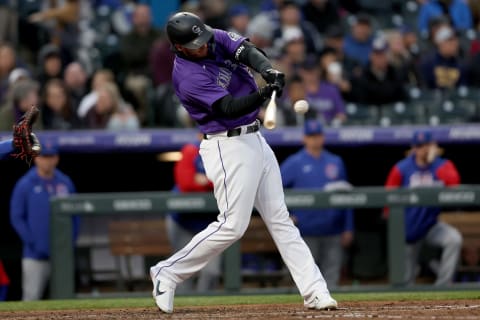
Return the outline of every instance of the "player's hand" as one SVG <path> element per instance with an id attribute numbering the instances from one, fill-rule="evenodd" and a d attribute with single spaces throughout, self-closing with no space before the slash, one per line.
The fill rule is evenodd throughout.
<path id="1" fill-rule="evenodd" d="M 277 95 L 279 98 L 282 94 L 283 88 L 285 85 L 285 74 L 275 69 L 271 68 L 270 68 L 261 72 L 261 74 L 263 78 L 267 83 L 268 84 L 272 84 L 276 85 L 279 89 L 277 91 Z"/>
<path id="2" fill-rule="evenodd" d="M 270 99 L 273 92 L 273 91 L 277 91 L 277 95 L 278 97 L 279 93 L 281 90 L 278 85 L 274 84 L 268 84 L 260 88 L 259 89 L 258 91 L 261 97 L 265 100 Z"/>

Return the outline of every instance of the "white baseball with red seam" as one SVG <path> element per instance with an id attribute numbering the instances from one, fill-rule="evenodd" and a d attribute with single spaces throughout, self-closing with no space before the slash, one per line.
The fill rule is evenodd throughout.
<path id="1" fill-rule="evenodd" d="M 309 105 L 307 101 L 305 100 L 299 100 L 294 103 L 294 109 L 296 113 L 298 113 L 303 114 L 307 112 L 309 108 Z"/>

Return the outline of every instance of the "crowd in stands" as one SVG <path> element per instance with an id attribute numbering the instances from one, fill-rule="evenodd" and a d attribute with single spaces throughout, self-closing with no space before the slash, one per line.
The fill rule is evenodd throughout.
<path id="1" fill-rule="evenodd" d="M 275 67 L 286 73 L 288 82 L 278 115 L 280 126 L 301 125 L 304 119 L 293 112 L 292 105 L 296 100 L 306 99 L 312 108 L 306 117 L 318 119 L 328 126 L 359 124 L 383 125 L 420 123 L 429 124 L 474 122 L 480 118 L 480 107 L 477 102 L 480 85 L 480 42 L 477 36 L 480 19 L 480 9 L 476 1 L 458 0 L 375 1 L 361 0 L 278 0 L 249 1 L 207 0 L 186 1 L 170 0 L 164 7 L 193 12 L 205 19 L 207 24 L 246 36 L 275 62 Z M 173 92 L 171 85 L 171 72 L 174 57 L 164 31 L 164 23 L 169 14 L 152 1 L 93 0 L 89 1 L 69 0 L 57 1 L 38 0 L 34 1 L 0 1 L 0 124 L 0 130 L 8 130 L 30 104 L 41 105 L 42 121 L 39 127 L 48 130 L 92 129 L 129 130 L 145 127 L 190 127 L 194 126 Z"/>

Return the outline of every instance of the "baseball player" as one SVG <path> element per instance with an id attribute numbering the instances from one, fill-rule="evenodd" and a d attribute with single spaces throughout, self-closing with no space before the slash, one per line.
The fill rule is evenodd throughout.
<path id="1" fill-rule="evenodd" d="M 208 179 L 212 181 L 219 211 L 218 219 L 200 232 L 183 248 L 167 259 L 151 267 L 150 271 L 153 284 L 153 294 L 156 304 L 162 312 L 173 313 L 173 302 L 176 285 L 190 277 L 242 236 L 248 227 L 253 207 L 258 210 L 274 240 L 303 298 L 305 307 L 317 309 L 335 309 L 338 303 L 331 297 L 325 281 L 309 250 L 289 216 L 285 203 L 279 166 L 274 154 L 259 131 L 260 125 L 256 118 L 260 108 L 269 98 L 275 89 L 280 97 L 284 82 L 284 74 L 272 68 L 271 64 L 264 54 L 243 37 L 234 33 L 212 28 L 206 25 L 194 14 L 182 12 L 172 15 L 167 23 L 166 31 L 176 55 L 173 72 L 173 84 L 177 95 L 184 106 L 204 134 L 200 147 L 200 153 Z M 258 71 L 266 81 L 266 85 L 260 88 L 256 85 L 250 70 Z"/>
<path id="2" fill-rule="evenodd" d="M 354 218 L 352 209 L 320 209 L 315 210 L 296 210 L 291 212 L 292 217 L 313 254 L 315 260 L 320 267 L 330 288 L 338 285 L 341 271 L 343 254 L 343 247 L 348 247 L 353 240 Z M 324 139 L 323 129 L 319 120 L 305 120 L 304 129 L 304 148 L 287 158 L 281 165 L 282 180 L 285 188 L 307 189 L 328 190 L 328 191 L 348 189 L 352 187 L 347 181 L 345 166 L 341 158 L 323 149 Z"/>
<path id="3" fill-rule="evenodd" d="M 53 143 L 45 142 L 42 146 L 42 151 L 34 160 L 35 164 L 16 184 L 12 193 L 10 205 L 10 212 L 11 222 L 23 243 L 22 274 L 23 301 L 28 301 L 42 299 L 50 274 L 50 197 L 55 196 L 66 196 L 75 192 L 75 188 L 70 178 L 57 169 L 59 160 L 58 149 Z M 79 218 L 75 216 L 73 223 L 74 239 L 78 233 Z"/>
<path id="4" fill-rule="evenodd" d="M 442 253 L 438 267 L 435 285 L 448 285 L 453 279 L 460 254 L 462 243 L 462 237 L 458 230 L 447 224 L 437 220 L 440 213 L 440 207 L 410 207 L 405 210 L 406 248 L 405 259 L 406 263 L 405 280 L 406 284 L 413 284 L 416 276 L 415 269 L 420 248 L 423 243 L 427 243 L 442 248 Z M 420 187 L 445 186 L 454 186 L 460 184 L 460 176 L 454 164 L 449 160 L 439 157 L 436 153 L 436 146 L 431 131 L 415 131 L 412 142 L 413 152 L 404 159 L 398 162 L 391 170 L 386 182 L 386 188 L 407 187 L 411 188 Z"/>

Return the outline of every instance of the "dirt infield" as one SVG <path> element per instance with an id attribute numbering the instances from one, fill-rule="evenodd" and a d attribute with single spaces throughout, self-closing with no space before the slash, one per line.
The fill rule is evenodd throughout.
<path id="1" fill-rule="evenodd" d="M 169 315 L 160 313 L 156 308 L 116 309 L 49 311 L 13 312 L 0 312 L 0 319 L 5 320 L 39 320 L 48 319 L 57 320 L 64 319 L 75 320 L 86 319 L 90 320 L 125 319 L 225 319 L 233 320 L 288 319 L 427 319 L 469 319 L 480 319 L 480 300 L 448 300 L 444 301 L 437 300 L 433 301 L 417 301 L 351 302 L 340 303 L 340 309 L 333 311 L 316 311 L 308 310 L 297 304 L 259 305 L 246 305 L 207 307 L 178 307 L 173 314 Z"/>

